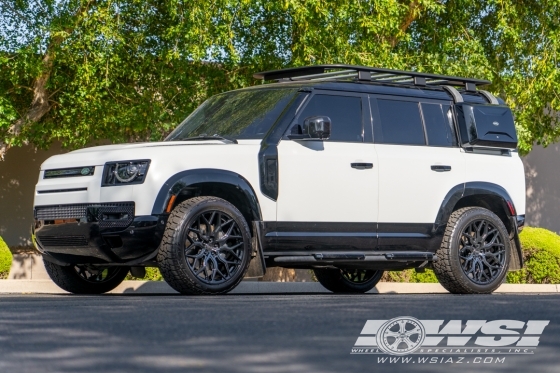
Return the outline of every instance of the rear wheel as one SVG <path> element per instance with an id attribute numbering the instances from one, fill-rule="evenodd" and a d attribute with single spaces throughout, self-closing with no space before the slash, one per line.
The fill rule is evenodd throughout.
<path id="1" fill-rule="evenodd" d="M 433 264 L 435 274 L 442 286 L 452 293 L 463 294 L 472 293 L 476 294 L 491 293 L 502 284 L 507 273 L 510 257 L 510 241 L 508 232 L 502 221 L 492 211 L 478 207 L 466 207 L 453 212 L 449 220 L 440 249 L 437 251 L 438 261 Z"/>
<path id="2" fill-rule="evenodd" d="M 318 280 L 327 290 L 329 290 L 334 293 L 364 293 L 374 288 L 381 278 L 383 274 L 383 270 L 351 269 L 340 269 L 318 268 L 313 270 Z"/>
<path id="3" fill-rule="evenodd" d="M 63 266 L 44 260 L 44 264 L 47 272 L 52 280 L 62 289 L 75 294 L 98 294 L 105 293 L 114 289 L 121 283 L 129 272 L 129 267 L 114 267 L 100 268 L 83 265 L 77 265 Z"/>

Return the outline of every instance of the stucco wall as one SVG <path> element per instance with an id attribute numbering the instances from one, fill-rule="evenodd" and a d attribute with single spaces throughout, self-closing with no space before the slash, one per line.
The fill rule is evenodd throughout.
<path id="1" fill-rule="evenodd" d="M 555 144 L 545 148 L 536 145 L 530 154 L 524 157 L 523 161 L 525 166 L 527 195 L 526 225 L 546 228 L 560 234 L 560 144 Z"/>
<path id="2" fill-rule="evenodd" d="M 56 145 L 46 151 L 36 150 L 29 146 L 20 148 L 13 148 L 8 151 L 5 162 L 0 161 L 0 234 L 9 246 L 25 246 L 30 244 L 30 228 L 33 217 L 32 208 L 34 188 L 41 163 L 49 157 L 63 152 L 60 146 Z M 560 233 L 560 143 L 546 148 L 535 146 L 532 152 L 523 159 L 525 166 L 527 189 L 527 207 L 526 216 L 528 225 L 533 226 L 543 227 Z"/>
<path id="3" fill-rule="evenodd" d="M 60 146 L 56 145 L 46 151 L 36 150 L 32 146 L 17 147 L 9 150 L 4 161 L 0 161 L 0 235 L 9 246 L 27 246 L 31 244 L 30 237 L 30 229 L 33 218 L 33 201 L 34 189 L 37 182 L 40 165 L 49 157 L 63 152 Z"/>

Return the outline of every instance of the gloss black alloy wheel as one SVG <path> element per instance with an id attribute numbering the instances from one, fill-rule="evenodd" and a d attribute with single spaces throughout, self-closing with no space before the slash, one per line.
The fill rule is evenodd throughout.
<path id="1" fill-rule="evenodd" d="M 83 265 L 76 265 L 72 267 L 80 277 L 85 281 L 98 284 L 111 281 L 113 278 L 118 277 L 121 271 L 120 267 L 99 268 Z"/>
<path id="2" fill-rule="evenodd" d="M 478 294 L 491 293 L 501 285 L 506 275 L 509 265 L 511 245 L 508 232 L 502 220 L 494 213 L 487 209 L 479 207 L 465 207 L 457 210 L 452 213 L 449 219 L 440 248 L 436 252 L 438 259 L 433 265 L 434 273 L 442 285 L 451 293 L 464 294 Z"/>
<path id="3" fill-rule="evenodd" d="M 186 261 L 194 274 L 202 281 L 209 284 L 220 284 L 229 280 L 240 270 L 243 261 L 244 251 L 244 242 L 241 230 L 233 218 L 224 212 L 216 210 L 210 210 L 202 213 L 195 218 L 188 229 L 185 252 Z"/>
<path id="4" fill-rule="evenodd" d="M 382 270 L 356 269 L 320 268 L 315 268 L 314 272 L 317 279 L 326 289 L 336 293 L 364 293 L 374 288 L 381 278 L 383 274 Z"/>
<path id="5" fill-rule="evenodd" d="M 225 200 L 215 197 L 195 197 L 181 203 L 173 210 L 169 218 L 163 240 L 158 253 L 157 260 L 163 277 L 169 285 L 182 294 L 221 294 L 230 291 L 242 280 L 251 259 L 251 236 L 249 228 L 243 216 L 237 208 Z"/>
<path id="6" fill-rule="evenodd" d="M 99 294 L 107 292 L 114 289 L 124 280 L 129 271 L 129 267 L 120 267 L 114 266 L 102 268 L 86 265 L 77 265 L 63 266 L 56 264 L 44 259 L 45 268 L 51 279 L 62 289 L 75 294 Z"/>
<path id="7" fill-rule="evenodd" d="M 504 240 L 498 229 L 487 220 L 482 219 L 473 221 L 463 231 L 460 238 L 459 257 L 464 274 L 473 282 L 480 285 L 485 285 L 491 283 L 504 271 L 505 255 L 505 249 Z"/>
<path id="8" fill-rule="evenodd" d="M 365 283 L 372 279 L 376 275 L 378 271 L 373 270 L 359 269 L 340 269 L 342 278 L 352 284 L 360 284 Z"/>

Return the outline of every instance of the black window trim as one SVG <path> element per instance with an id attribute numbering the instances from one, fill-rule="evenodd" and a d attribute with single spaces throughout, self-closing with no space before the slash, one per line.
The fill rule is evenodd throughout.
<path id="1" fill-rule="evenodd" d="M 371 120 L 371 110 L 367 93 L 342 91 L 313 89 L 313 91 L 307 96 L 305 100 L 298 109 L 292 121 L 282 137 L 282 140 L 295 141 L 298 140 L 291 140 L 287 137 L 290 133 L 292 127 L 299 122 L 299 117 L 311 101 L 315 95 L 319 95 L 342 96 L 357 97 L 361 98 L 362 118 L 362 142 L 355 142 L 332 140 L 324 140 L 333 143 L 373 143 L 373 128 Z M 365 124 L 369 122 L 371 126 Z M 316 141 L 322 141 L 321 139 Z"/>
<path id="2" fill-rule="evenodd" d="M 424 144 L 409 144 L 387 143 L 376 143 L 380 145 L 409 146 L 419 146 L 439 148 L 460 148 L 458 138 L 458 130 L 456 120 L 455 108 L 451 100 L 431 99 L 427 98 L 404 96 L 373 94 L 369 94 L 368 96 L 372 119 L 371 124 L 373 136 L 375 137 L 375 132 L 373 130 L 375 121 L 381 122 L 377 101 L 378 99 L 398 101 L 409 101 L 418 103 L 420 116 L 424 133 Z M 456 145 L 451 146 L 433 145 L 428 145 L 427 133 L 421 103 L 446 105 L 450 106 L 452 113 L 452 124 L 455 131 L 455 139 Z M 372 139 L 375 144 L 375 139 L 375 138 Z"/>

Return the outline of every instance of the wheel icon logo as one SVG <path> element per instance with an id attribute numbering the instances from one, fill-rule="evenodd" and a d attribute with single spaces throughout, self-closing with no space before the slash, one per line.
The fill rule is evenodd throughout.
<path id="1" fill-rule="evenodd" d="M 379 349 L 388 354 L 395 355 L 406 355 L 414 352 L 421 347 L 426 335 L 423 324 L 418 320 L 412 317 L 397 317 L 386 322 L 380 327 L 377 333 L 376 338 L 377 345 Z"/>

